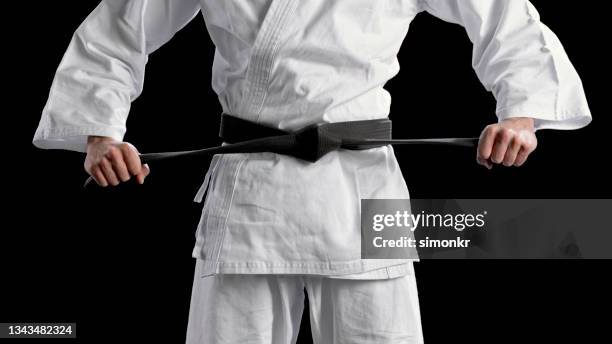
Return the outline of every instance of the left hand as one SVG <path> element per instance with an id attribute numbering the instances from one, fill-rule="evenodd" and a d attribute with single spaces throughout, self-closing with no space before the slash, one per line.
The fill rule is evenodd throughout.
<path id="1" fill-rule="evenodd" d="M 480 136 L 477 152 L 477 162 L 490 170 L 494 164 L 502 164 L 505 166 L 520 166 L 524 164 L 528 157 L 537 147 L 537 139 L 535 135 L 534 122 L 533 118 L 523 117 L 507 118 L 499 123 L 489 125 L 485 128 Z"/>

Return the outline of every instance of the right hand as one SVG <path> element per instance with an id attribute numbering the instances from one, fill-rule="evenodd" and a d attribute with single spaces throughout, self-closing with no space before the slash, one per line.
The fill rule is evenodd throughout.
<path id="1" fill-rule="evenodd" d="M 147 164 L 142 165 L 140 159 L 137 149 L 129 143 L 117 141 L 110 137 L 96 136 L 89 136 L 87 144 L 87 153 L 84 164 L 85 171 L 90 174 L 97 184 L 103 187 L 110 185 L 116 186 L 121 182 L 127 182 L 134 175 L 139 184 L 143 184 L 150 171 Z"/>

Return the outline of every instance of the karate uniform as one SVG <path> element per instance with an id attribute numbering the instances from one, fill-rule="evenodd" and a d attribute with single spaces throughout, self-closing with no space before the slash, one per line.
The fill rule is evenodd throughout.
<path id="1" fill-rule="evenodd" d="M 473 67 L 483 85 L 497 100 L 496 113 L 499 119 L 527 116 L 535 118 L 536 128 L 575 129 L 589 124 L 591 117 L 581 82 L 556 35 L 540 22 L 537 10 L 525 0 L 127 0 L 103 1 L 77 30 L 58 69 L 33 142 L 38 147 L 85 151 L 87 135 L 109 136 L 122 141 L 131 102 L 142 92 L 146 57 L 170 39 L 199 12 L 203 14 L 208 32 L 216 47 L 211 84 L 225 113 L 284 130 L 295 130 L 314 123 L 385 118 L 389 115 L 391 96 L 382 86 L 399 72 L 397 54 L 413 18 L 424 10 L 442 19 L 464 26 L 473 46 Z M 243 290 L 251 277 L 253 284 L 261 283 L 261 290 L 251 289 L 252 298 L 272 292 L 284 299 L 294 294 L 279 286 L 280 281 L 328 293 L 312 297 L 334 303 L 334 287 L 314 289 L 312 282 L 366 289 L 391 295 L 413 293 L 400 307 L 411 307 L 410 314 L 419 314 L 411 260 L 360 260 L 360 198 L 409 198 L 409 194 L 391 145 L 362 151 L 337 150 L 312 163 L 273 153 L 215 155 L 195 200 L 205 198 L 193 253 L 197 263 L 188 339 L 193 343 L 211 330 L 209 321 L 193 326 L 193 319 L 217 319 L 232 307 L 205 307 L 199 304 L 222 285 L 224 290 Z M 241 310 L 242 317 L 229 316 L 228 321 L 243 319 L 248 325 L 249 306 L 258 307 L 256 302 L 233 303 Z M 422 342 L 418 317 L 412 316 L 414 332 L 402 342 Z M 229 342 L 230 334 L 221 333 L 205 342 Z M 352 325 L 342 315 L 334 323 L 339 328 Z M 374 342 L 393 341 L 392 330 L 389 338 L 377 337 Z M 370 319 L 372 324 L 385 325 Z"/>

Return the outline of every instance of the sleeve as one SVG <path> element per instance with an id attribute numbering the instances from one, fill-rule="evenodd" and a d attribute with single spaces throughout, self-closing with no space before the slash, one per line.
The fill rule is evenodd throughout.
<path id="1" fill-rule="evenodd" d="M 473 44 L 473 52 L 472 65 L 480 81 L 487 90 L 492 92 L 497 102 L 496 113 L 499 121 L 513 117 L 530 117 L 535 119 L 536 129 L 578 129 L 590 123 L 591 116 L 581 80 L 556 35 L 540 21 L 539 13 L 528 0 L 420 0 L 424 10 L 443 20 L 463 26 Z"/>
<path id="2" fill-rule="evenodd" d="M 47 149 L 64 149 L 84 152 L 86 148 L 87 136 L 92 135 L 113 137 L 118 140 L 122 140 L 126 131 L 126 123 L 131 104 L 140 94 L 143 87 L 144 73 L 148 55 L 170 40 L 173 35 L 194 18 L 200 9 L 199 0 L 103 0 L 80 25 L 74 34 L 56 72 L 45 107 L 33 139 L 33 144 L 37 147 Z"/>

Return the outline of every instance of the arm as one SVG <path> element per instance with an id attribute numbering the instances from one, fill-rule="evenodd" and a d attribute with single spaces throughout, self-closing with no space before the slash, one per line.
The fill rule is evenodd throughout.
<path id="1" fill-rule="evenodd" d="M 421 0 L 423 8 L 428 12 L 446 21 L 462 25 L 473 44 L 473 54 L 472 65 L 483 86 L 495 96 L 497 103 L 496 114 L 499 122 L 486 127 L 481 136 L 477 158 L 480 163 L 490 168 L 492 163 L 502 163 L 507 166 L 521 166 L 537 145 L 535 131 L 541 129 L 578 129 L 590 123 L 591 117 L 581 81 L 557 37 L 547 26 L 540 22 L 539 14 L 528 0 Z"/>
<path id="2" fill-rule="evenodd" d="M 141 183 L 149 169 L 141 167 L 136 148 L 122 141 L 126 130 L 126 123 L 131 103 L 142 93 L 145 68 L 148 56 L 165 43 L 200 11 L 199 0 L 103 0 L 91 13 L 76 30 L 55 75 L 48 100 L 43 110 L 40 122 L 33 139 L 33 144 L 37 147 L 47 149 L 65 149 L 88 153 L 85 164 L 86 169 L 100 185 L 118 184 L 118 179 L 125 181 L 133 174 Z"/>

